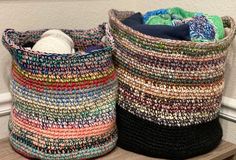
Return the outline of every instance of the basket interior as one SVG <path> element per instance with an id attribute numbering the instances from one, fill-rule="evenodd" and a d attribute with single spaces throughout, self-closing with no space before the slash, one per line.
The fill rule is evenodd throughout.
<path id="1" fill-rule="evenodd" d="M 102 41 L 102 39 L 105 34 L 105 32 L 103 28 L 102 27 L 98 27 L 98 28 L 87 30 L 69 30 L 63 29 L 61 30 L 73 39 L 75 46 L 75 51 L 81 50 L 85 50 L 88 46 L 95 45 L 99 45 L 104 47 L 106 46 Z M 30 47 L 32 48 L 35 43 L 39 40 L 41 36 L 47 29 L 43 29 L 45 30 L 30 31 L 22 32 L 12 32 L 8 33 L 8 37 L 9 37 L 11 41 L 13 41 L 15 45 L 22 47 Z"/>

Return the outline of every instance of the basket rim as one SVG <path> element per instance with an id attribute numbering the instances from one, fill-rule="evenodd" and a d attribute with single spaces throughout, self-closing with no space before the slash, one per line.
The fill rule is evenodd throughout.
<path id="1" fill-rule="evenodd" d="M 129 27 L 124 24 L 118 19 L 116 15 L 119 14 L 124 13 L 133 14 L 136 12 L 132 11 L 121 11 L 114 9 L 110 9 L 108 15 L 109 13 L 109 18 L 110 22 L 112 22 L 122 30 L 129 34 L 133 34 L 138 37 L 144 39 L 145 39 L 153 43 L 157 42 L 157 41 L 168 46 L 188 47 L 207 48 L 217 47 L 227 45 L 225 44 L 230 44 L 233 40 L 235 35 L 236 29 L 236 27 L 235 22 L 233 18 L 229 16 L 225 16 L 221 17 L 223 21 L 225 21 L 229 23 L 230 25 L 228 34 L 222 39 L 218 41 L 210 42 L 196 42 L 181 40 L 174 40 L 156 37 L 151 36 L 144 34 Z"/>
<path id="2" fill-rule="evenodd" d="M 36 30 L 18 31 L 12 28 L 8 28 L 3 32 L 2 41 L 3 41 L 11 48 L 13 48 L 22 52 L 26 52 L 30 54 L 44 56 L 48 56 L 67 57 L 77 57 L 77 56 L 81 57 L 85 57 L 90 55 L 94 53 L 103 52 L 109 51 L 108 52 L 112 51 L 112 47 L 108 45 L 108 44 L 101 41 L 101 43 L 105 46 L 101 49 L 94 50 L 85 54 L 81 55 L 80 52 L 75 52 L 74 54 L 68 53 L 59 54 L 55 53 L 42 52 L 38 51 L 34 51 L 30 49 L 26 49 L 26 48 L 16 44 L 9 36 L 10 34 L 15 33 L 19 33 L 21 34 L 29 32 L 42 32 L 51 29 L 59 29 L 57 28 L 38 29 Z M 84 34 L 96 31 L 103 28 L 101 27 L 105 25 L 105 23 L 96 27 L 88 29 L 62 29 L 58 28 L 64 32 L 66 31 L 83 32 Z M 105 35 L 105 28 L 104 30 L 104 37 Z"/>

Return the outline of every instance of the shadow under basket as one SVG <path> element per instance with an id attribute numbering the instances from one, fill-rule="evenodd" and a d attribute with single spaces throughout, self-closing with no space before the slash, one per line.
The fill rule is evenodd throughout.
<path id="1" fill-rule="evenodd" d="M 109 152 L 115 147 L 117 139 L 116 118 L 115 108 L 117 95 L 117 83 L 115 70 L 112 61 L 112 48 L 101 41 L 105 33 L 105 26 L 102 25 L 96 28 L 88 30 L 62 30 L 72 38 L 75 44 L 75 48 L 83 49 L 91 45 L 103 45 L 103 48 L 86 53 L 82 55 L 78 53 L 70 54 L 43 53 L 23 48 L 27 44 L 34 44 L 46 30 L 19 32 L 12 29 L 7 29 L 4 33 L 2 38 L 4 46 L 8 49 L 13 58 L 12 67 L 12 76 L 10 84 L 10 88 L 13 99 L 11 114 L 9 123 L 10 135 L 10 143 L 15 150 L 25 156 L 34 159 L 84 159 L 97 157 L 105 154 Z"/>
<path id="2" fill-rule="evenodd" d="M 120 22 L 135 12 L 111 10 L 109 12 L 110 34 L 110 39 L 115 51 L 114 54 L 115 66 L 117 71 L 119 87 L 118 92 L 117 112 L 118 142 L 119 147 L 141 154 L 154 157 L 173 159 L 183 159 L 206 153 L 213 149 L 220 143 L 222 136 L 222 129 L 218 119 L 224 85 L 224 75 L 225 61 L 227 54 L 227 50 L 231 43 L 235 35 L 235 23 L 231 17 L 222 17 L 225 28 L 229 28 L 229 32 L 223 39 L 216 42 L 195 42 L 165 39 L 146 35 L 134 30 Z"/>

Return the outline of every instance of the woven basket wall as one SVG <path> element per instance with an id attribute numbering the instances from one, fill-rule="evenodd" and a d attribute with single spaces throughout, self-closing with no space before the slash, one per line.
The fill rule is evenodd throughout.
<path id="1" fill-rule="evenodd" d="M 115 50 L 115 65 L 117 70 L 119 83 L 117 113 L 118 137 L 118 145 L 122 148 L 149 156 L 178 159 L 182 159 L 205 153 L 216 147 L 220 142 L 222 135 L 222 130 L 218 119 L 218 115 L 221 105 L 222 92 L 224 87 L 224 73 L 225 61 L 227 54 L 227 49 L 234 38 L 235 24 L 232 18 L 228 17 L 223 17 L 224 26 L 230 29 L 225 38 L 217 42 L 201 43 L 186 41 L 171 40 L 148 36 L 136 31 L 120 22 L 135 12 L 110 10 L 109 14 L 110 30 L 111 35 L 110 39 L 114 46 Z"/>
<path id="2" fill-rule="evenodd" d="M 64 54 L 42 53 L 29 50 L 22 47 L 26 43 L 31 42 L 35 43 L 40 37 L 45 30 L 19 32 L 9 29 L 4 32 L 3 39 L 3 43 L 12 55 L 12 78 L 10 84 L 11 91 L 13 98 L 13 102 L 9 125 L 10 131 L 10 143 L 16 151 L 30 158 L 45 159 L 84 159 L 91 158 L 106 154 L 115 147 L 117 139 L 116 119 L 115 108 L 117 88 L 117 84 L 116 75 L 112 61 L 112 51 L 111 47 L 104 44 L 104 48 L 89 53 L 85 55 L 75 54 Z M 101 40 L 105 34 L 104 26 L 102 25 L 94 29 L 86 30 L 62 30 L 66 33 L 73 39 L 76 48 L 82 49 L 90 45 L 102 44 Z"/>

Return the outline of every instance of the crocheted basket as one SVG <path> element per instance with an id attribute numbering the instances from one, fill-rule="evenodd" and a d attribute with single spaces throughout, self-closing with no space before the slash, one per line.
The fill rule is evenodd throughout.
<path id="1" fill-rule="evenodd" d="M 99 44 L 104 46 L 104 48 L 90 52 L 84 55 L 78 53 L 74 54 L 64 54 L 42 53 L 26 49 L 23 46 L 28 43 L 34 43 L 39 39 L 41 34 L 46 30 L 19 32 L 8 28 L 4 33 L 3 38 L 3 43 L 11 54 L 13 59 L 12 66 L 12 78 L 10 84 L 11 91 L 13 98 L 13 103 L 9 125 L 10 131 L 10 142 L 14 149 L 18 152 L 29 158 L 46 159 L 85 159 L 95 157 L 106 154 L 115 147 L 117 139 L 116 119 L 115 108 L 117 92 L 117 84 L 116 75 L 112 61 L 112 48 L 101 41 L 105 33 L 105 27 L 102 25 L 97 28 L 88 30 L 62 30 L 72 38 L 75 43 L 75 48 L 84 49 L 86 46 Z"/>
<path id="2" fill-rule="evenodd" d="M 229 28 L 229 32 L 225 38 L 217 42 L 201 43 L 186 41 L 171 40 L 148 36 L 134 30 L 120 22 L 135 12 L 110 10 L 109 14 L 110 30 L 110 41 L 113 43 L 115 51 L 115 66 L 117 70 L 119 86 L 118 93 L 117 118 L 118 134 L 118 146 L 128 150 L 149 156 L 176 159 L 183 159 L 208 152 L 217 146 L 221 140 L 222 134 L 222 130 L 218 118 L 218 114 L 220 109 L 222 94 L 224 83 L 224 65 L 227 54 L 227 49 L 234 38 L 235 24 L 232 18 L 228 17 L 223 17 L 224 26 Z"/>

